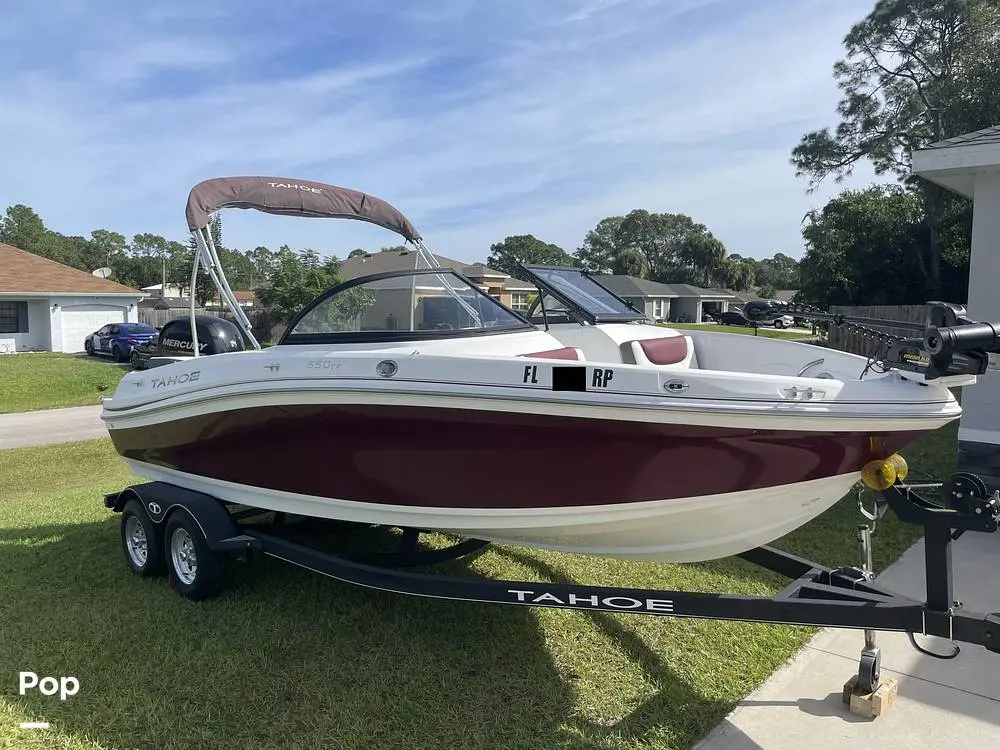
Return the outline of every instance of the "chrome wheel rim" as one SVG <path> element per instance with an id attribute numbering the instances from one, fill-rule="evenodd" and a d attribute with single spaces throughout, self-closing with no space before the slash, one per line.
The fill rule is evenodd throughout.
<path id="1" fill-rule="evenodd" d="M 176 528 L 171 537 L 170 552 L 176 577 L 183 583 L 189 585 L 193 583 L 197 574 L 197 560 L 193 540 L 187 530 L 183 528 Z"/>
<path id="2" fill-rule="evenodd" d="M 137 517 L 130 514 L 125 523 L 125 536 L 127 552 L 132 562 L 138 567 L 144 567 L 148 559 L 148 542 L 145 530 L 142 524 Z"/>

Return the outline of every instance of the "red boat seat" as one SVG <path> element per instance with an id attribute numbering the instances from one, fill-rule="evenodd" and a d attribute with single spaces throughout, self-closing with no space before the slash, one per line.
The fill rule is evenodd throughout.
<path id="1" fill-rule="evenodd" d="M 693 341 L 690 337 L 682 335 L 672 336 L 630 341 L 629 345 L 636 364 L 665 366 L 672 365 L 683 367 L 691 367 L 694 351 Z"/>
<path id="2" fill-rule="evenodd" d="M 584 357 L 582 350 L 574 347 L 564 347 L 562 348 L 535 352 L 520 354 L 520 357 L 570 360 L 583 361 Z"/>

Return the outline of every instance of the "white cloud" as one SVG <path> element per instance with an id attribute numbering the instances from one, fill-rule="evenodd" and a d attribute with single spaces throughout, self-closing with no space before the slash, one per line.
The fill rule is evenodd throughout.
<path id="1" fill-rule="evenodd" d="M 834 124 L 837 91 L 830 75 L 846 29 L 870 10 L 868 0 L 807 0 L 754 4 L 700 0 L 667 4 L 630 0 L 480 3 L 453 1 L 398 14 L 393 3 L 338 3 L 332 12 L 301 4 L 257 22 L 263 4 L 212 17 L 195 4 L 128 13 L 72 15 L 72 33 L 50 20 L 42 36 L 66 44 L 63 59 L 28 55 L 38 36 L 8 34 L 0 59 L 8 73 L 0 83 L 0 138 L 11 147 L 0 164 L 0 204 L 28 203 L 56 230 L 79 235 L 103 226 L 131 234 L 148 230 L 180 239 L 186 193 L 200 179 L 229 174 L 269 174 L 326 181 L 372 192 L 392 202 L 413 219 L 433 248 L 469 262 L 486 258 L 490 244 L 510 234 L 531 233 L 572 250 L 601 218 L 635 208 L 688 213 L 715 232 L 733 252 L 762 256 L 778 250 L 799 253 L 801 216 L 841 188 L 832 185 L 810 196 L 789 163 L 790 150 L 807 130 Z M 247 211 L 224 214 L 227 242 L 242 247 L 288 244 L 342 253 L 357 245 L 396 244 L 398 239 L 366 224 L 281 219 Z M 9 28 L 28 29 L 39 11 L 26 4 L 16 8 Z M 862 166 L 853 184 L 869 182 L 872 170 Z"/>

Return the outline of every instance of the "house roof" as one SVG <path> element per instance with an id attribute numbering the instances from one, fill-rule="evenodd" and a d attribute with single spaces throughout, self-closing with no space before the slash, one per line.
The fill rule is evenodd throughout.
<path id="1" fill-rule="evenodd" d="M 687 284 L 669 284 L 668 286 L 674 289 L 679 297 L 691 297 L 732 299 L 734 295 L 724 290 L 703 288 Z"/>
<path id="2" fill-rule="evenodd" d="M 730 296 L 735 298 L 739 303 L 743 303 L 764 299 L 756 293 L 761 287 L 753 287 L 744 291 L 735 292 L 737 291 L 727 292 Z M 781 302 L 791 302 L 799 290 L 795 289 L 784 289 L 780 290 L 775 290 L 774 296 L 769 298 Z"/>
<path id="3" fill-rule="evenodd" d="M 924 147 L 926 149 L 934 149 L 951 148 L 975 145 L 996 144 L 1000 144 L 1000 125 L 975 131 L 932 143 Z"/>
<path id="4" fill-rule="evenodd" d="M 256 301 L 256 294 L 254 291 L 238 290 L 234 290 L 233 295 L 237 301 Z M 217 291 L 212 294 L 211 301 L 217 301 L 221 300 L 221 294 Z"/>
<path id="5" fill-rule="evenodd" d="M 143 300 L 139 306 L 145 308 L 168 309 L 188 309 L 190 305 L 190 298 L 169 298 L 155 297 Z"/>
<path id="6" fill-rule="evenodd" d="M 993 126 L 929 144 L 913 152 L 911 172 L 941 186 L 970 198 L 974 196 L 977 179 L 983 175 L 996 174 L 1000 168 L 1000 126 Z"/>
<path id="7" fill-rule="evenodd" d="M 89 273 L 0 242 L 0 294 L 13 294 L 120 295 L 145 296 L 143 292 L 93 275 Z"/>
<path id="8" fill-rule="evenodd" d="M 533 283 L 523 281 L 513 277 L 508 277 L 503 284 L 503 289 L 506 291 L 529 291 L 534 292 L 538 290 Z"/>
<path id="9" fill-rule="evenodd" d="M 723 298 L 732 298 L 732 294 L 726 291 L 706 289 L 686 284 L 667 284 L 627 275 L 593 274 L 593 278 L 619 296 L 624 297 L 665 298 L 690 297 Z"/>
<path id="10" fill-rule="evenodd" d="M 341 261 L 341 274 L 346 281 L 359 276 L 414 268 L 417 258 L 416 250 L 378 252 L 359 255 Z M 535 291 L 535 285 L 512 277 L 502 271 L 489 267 L 484 264 L 470 264 L 433 253 L 441 267 L 454 269 L 474 281 L 486 280 L 501 281 L 504 291 Z"/>
<path id="11" fill-rule="evenodd" d="M 359 276 L 414 268 L 418 253 L 414 250 L 369 253 L 342 260 L 340 274 L 346 279 L 352 279 Z M 448 258 L 444 256 L 433 254 L 441 266 L 454 269 L 473 279 L 491 276 L 502 278 L 509 277 L 504 272 L 481 265 L 474 265 Z"/>

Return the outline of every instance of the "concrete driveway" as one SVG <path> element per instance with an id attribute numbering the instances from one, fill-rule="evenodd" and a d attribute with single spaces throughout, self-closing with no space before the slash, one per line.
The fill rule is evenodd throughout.
<path id="1" fill-rule="evenodd" d="M 109 436 L 99 415 L 101 406 L 84 406 L 79 407 L 52 409 L 6 414 L 0 414 L 0 449 L 42 445 L 85 440 Z"/>
<path id="2" fill-rule="evenodd" d="M 856 672 L 864 634 L 851 630 L 823 630 L 800 653 L 743 701 L 695 750 L 816 750 L 874 747 L 938 750 L 952 745 L 980 750 L 1000 747 L 1000 655 L 966 643 L 956 659 L 945 661 L 921 655 L 912 648 L 904 633 L 878 633 L 883 675 L 898 680 L 898 697 L 885 715 L 873 721 L 851 714 L 841 700 L 842 685 Z M 1000 534 L 967 532 L 953 544 L 954 592 L 967 610 L 985 613 L 1000 611 Z M 924 546 L 921 540 L 878 577 L 882 585 L 917 599 L 924 599 Z M 948 652 L 951 646 L 946 640 L 918 637 L 918 643 L 937 652 Z"/>

